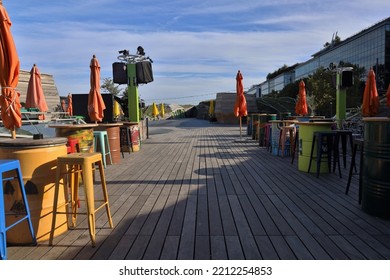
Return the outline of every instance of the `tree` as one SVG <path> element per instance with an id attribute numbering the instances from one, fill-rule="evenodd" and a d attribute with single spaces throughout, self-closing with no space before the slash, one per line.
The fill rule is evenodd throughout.
<path id="1" fill-rule="evenodd" d="M 325 115 L 330 116 L 330 105 L 335 100 L 336 94 L 336 88 L 334 87 L 332 82 L 334 74 L 331 70 L 325 69 L 323 67 L 319 67 L 313 74 L 309 76 L 306 82 L 306 86 L 307 102 L 312 114 Z"/>
<path id="2" fill-rule="evenodd" d="M 119 94 L 121 90 L 119 87 L 119 85 L 115 85 L 112 79 L 110 78 L 104 78 L 103 80 L 103 84 L 101 85 L 101 89 L 105 90 L 104 91 L 109 93 L 115 95 L 115 96 Z"/>

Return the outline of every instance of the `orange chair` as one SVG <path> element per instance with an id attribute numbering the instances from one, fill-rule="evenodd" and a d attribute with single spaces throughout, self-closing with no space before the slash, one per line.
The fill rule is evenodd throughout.
<path id="1" fill-rule="evenodd" d="M 67 145 L 67 152 L 68 154 L 73 153 L 80 152 L 79 142 L 78 139 L 68 139 L 67 142 L 66 147 Z"/>

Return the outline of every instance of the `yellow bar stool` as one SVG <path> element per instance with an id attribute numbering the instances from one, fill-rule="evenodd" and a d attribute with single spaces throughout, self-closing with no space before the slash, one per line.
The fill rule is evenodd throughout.
<path id="1" fill-rule="evenodd" d="M 73 153 L 66 156 L 58 157 L 57 162 L 56 180 L 53 210 L 53 215 L 52 226 L 49 243 L 51 246 L 52 244 L 55 224 L 56 224 L 56 214 L 72 214 L 72 227 L 75 227 L 77 218 L 79 199 L 79 179 L 78 174 L 81 173 L 83 181 L 86 205 L 86 213 L 78 213 L 81 214 L 86 214 L 88 217 L 88 221 L 89 231 L 93 248 L 95 245 L 95 213 L 105 206 L 110 228 L 113 228 L 113 224 L 110 211 L 107 189 L 101 153 Z M 63 170 L 66 170 L 66 174 L 70 174 L 69 178 L 71 197 L 66 203 L 67 205 L 71 205 L 71 212 L 57 212 L 57 207 L 59 192 L 59 186 Z M 95 209 L 94 185 L 93 174 L 96 165 L 98 166 L 103 194 L 103 200 L 95 200 L 99 202 L 103 203 Z M 68 197 L 66 193 L 64 197 Z"/>

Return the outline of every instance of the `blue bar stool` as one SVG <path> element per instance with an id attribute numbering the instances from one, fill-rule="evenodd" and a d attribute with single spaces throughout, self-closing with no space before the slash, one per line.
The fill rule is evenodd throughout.
<path id="1" fill-rule="evenodd" d="M 0 183 L 1 188 L 0 189 L 0 260 L 7 260 L 6 237 L 6 231 L 20 223 L 25 220 L 27 220 L 32 238 L 32 242 L 35 246 L 36 242 L 36 239 L 31 219 L 30 212 L 26 195 L 23 181 L 21 171 L 19 160 L 0 160 L 0 174 L 1 178 Z M 22 197 L 24 208 L 21 212 L 16 213 L 12 213 L 6 212 L 4 204 L 4 192 L 3 181 L 9 181 L 17 179 L 19 184 L 20 190 Z M 19 215 L 23 214 L 24 216 L 12 224 L 6 227 L 6 222 L 5 215 L 15 215 Z M 17 176 L 8 176 L 13 171 Z M 5 172 L 8 172 L 7 177 L 3 176 Z"/>
<path id="2" fill-rule="evenodd" d="M 98 146 L 99 146 L 101 154 L 102 154 L 103 162 L 104 167 L 106 168 L 106 156 L 109 155 L 110 163 L 111 165 L 112 163 L 112 159 L 110 150 L 110 146 L 109 144 L 107 131 L 94 131 L 94 142 L 95 152 L 99 151 L 98 150 Z"/>

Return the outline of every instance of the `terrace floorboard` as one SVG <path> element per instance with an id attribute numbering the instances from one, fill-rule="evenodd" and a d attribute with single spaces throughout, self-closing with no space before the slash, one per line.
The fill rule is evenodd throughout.
<path id="1" fill-rule="evenodd" d="M 96 247 L 91 247 L 86 216 L 79 216 L 77 227 L 54 238 L 54 246 L 49 246 L 47 241 L 39 242 L 37 246 L 8 245 L 8 258 L 12 260 L 33 259 L 68 260 L 85 259 L 103 260 L 146 259 L 150 260 L 169 259 L 273 259 L 321 259 L 390 259 L 390 221 L 372 216 L 364 212 L 358 202 L 358 178 L 353 177 L 349 195 L 344 195 L 349 170 L 342 168 L 342 179 L 336 173 L 325 173 L 316 178 L 315 174 L 298 171 L 296 159 L 292 165 L 290 156 L 281 157 L 273 155 L 244 133 L 240 138 L 238 125 L 223 125 L 195 119 L 153 121 L 149 122 L 149 138 L 142 142 L 140 151 L 124 155 L 119 164 L 109 165 L 105 170 L 114 229 L 109 228 L 105 210 L 99 211 L 96 217 Z M 100 188 L 96 188 L 96 197 L 102 196 Z"/>

